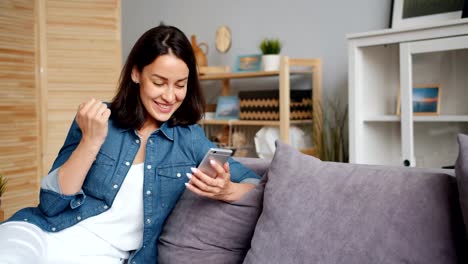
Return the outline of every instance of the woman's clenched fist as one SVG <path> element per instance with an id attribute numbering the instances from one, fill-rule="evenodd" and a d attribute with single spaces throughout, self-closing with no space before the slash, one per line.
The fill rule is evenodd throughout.
<path id="1" fill-rule="evenodd" d="M 79 107 L 76 118 L 77 123 L 82 132 L 82 140 L 91 144 L 99 148 L 104 142 L 106 138 L 108 130 L 108 120 L 110 116 L 111 112 L 108 108 L 106 104 L 100 101 L 93 98 L 88 101 L 79 105 Z"/>

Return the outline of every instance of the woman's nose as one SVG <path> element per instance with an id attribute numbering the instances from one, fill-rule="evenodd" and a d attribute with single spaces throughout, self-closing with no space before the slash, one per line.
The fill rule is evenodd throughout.
<path id="1" fill-rule="evenodd" d="M 162 96 L 163 99 L 167 102 L 172 103 L 174 101 L 175 97 L 174 88 L 169 86 L 165 91 Z"/>

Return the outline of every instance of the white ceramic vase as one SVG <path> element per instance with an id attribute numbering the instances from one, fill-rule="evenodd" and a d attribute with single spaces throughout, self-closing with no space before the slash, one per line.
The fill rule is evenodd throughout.
<path id="1" fill-rule="evenodd" d="M 263 70 L 266 71 L 278 71 L 280 67 L 280 55 L 278 54 L 270 54 L 268 55 L 263 55 L 262 58 Z"/>

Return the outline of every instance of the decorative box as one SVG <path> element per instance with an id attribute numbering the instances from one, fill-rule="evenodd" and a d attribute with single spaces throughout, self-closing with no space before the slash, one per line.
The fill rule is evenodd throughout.
<path id="1" fill-rule="evenodd" d="M 279 90 L 259 90 L 257 91 L 243 91 L 239 92 L 240 108 L 240 120 L 279 120 Z M 290 90 L 290 120 L 299 120 L 312 119 L 312 92 L 309 90 Z"/>

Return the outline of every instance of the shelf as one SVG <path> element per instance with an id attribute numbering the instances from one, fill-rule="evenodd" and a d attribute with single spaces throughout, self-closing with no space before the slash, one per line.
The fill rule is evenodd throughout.
<path id="1" fill-rule="evenodd" d="M 413 119 L 414 122 L 468 122 L 468 115 L 441 115 L 437 116 L 414 116 Z"/>
<path id="2" fill-rule="evenodd" d="M 467 19 L 454 19 L 452 20 L 431 22 L 425 25 L 410 26 L 394 29 L 386 29 L 360 33 L 353 33 L 345 35 L 347 39 L 353 41 L 359 41 L 361 47 L 377 45 L 387 45 L 393 43 L 399 43 L 413 41 L 418 41 L 422 39 L 432 39 L 444 37 L 449 37 L 466 34 L 466 29 Z"/>
<path id="3" fill-rule="evenodd" d="M 199 79 L 202 80 L 221 80 L 236 79 L 249 78 L 262 77 L 275 76 L 279 76 L 280 71 L 259 71 L 255 72 L 236 72 L 216 73 L 212 73 L 199 75 Z M 310 71 L 300 70 L 291 70 L 290 74 L 310 74 Z"/>
<path id="4" fill-rule="evenodd" d="M 374 116 L 367 118 L 364 119 L 364 122 L 398 122 L 400 121 L 400 117 L 396 115 L 383 115 L 381 116 Z"/>
<path id="5" fill-rule="evenodd" d="M 273 121 L 251 120 L 201 120 L 199 123 L 202 125 L 229 125 L 233 126 L 237 125 L 248 126 L 278 126 L 280 125 L 280 121 Z M 298 124 L 312 124 L 312 119 L 307 119 L 309 120 L 291 120 L 290 123 L 291 125 Z"/>
<path id="6" fill-rule="evenodd" d="M 428 115 L 426 116 L 414 116 L 413 118 L 413 122 L 468 122 L 468 115 L 438 115 L 434 116 L 432 115 Z M 400 122 L 401 120 L 400 116 L 392 115 L 384 115 L 382 116 L 375 116 L 367 118 L 364 119 L 364 122 Z"/>
<path id="7" fill-rule="evenodd" d="M 224 143 L 226 140 L 232 144 L 232 137 L 235 132 L 239 131 L 244 134 L 248 144 L 252 144 L 259 127 L 264 126 L 274 126 L 279 127 L 279 139 L 285 143 L 290 144 L 290 126 L 306 124 L 310 126 L 312 123 L 312 118 L 307 120 L 291 120 L 290 109 L 291 100 L 290 95 L 291 75 L 301 75 L 309 77 L 312 82 L 312 108 L 317 109 L 321 108 L 322 88 L 322 63 L 320 59 L 291 59 L 287 56 L 281 56 L 280 68 L 279 71 L 234 72 L 229 72 L 228 67 L 211 67 L 201 68 L 199 78 L 200 81 L 218 81 L 222 84 L 220 96 L 226 96 L 233 95 L 230 86 L 230 81 L 236 79 L 261 78 L 277 78 L 279 86 L 279 120 L 220 120 L 216 119 L 202 120 L 198 123 L 203 126 L 206 135 L 218 135 L 222 134 L 223 140 L 218 139 Z M 321 149 L 321 142 L 317 142 L 316 149 L 306 149 L 303 153 L 321 153 L 317 149 Z M 313 111 L 313 119 L 321 122 L 322 118 L 321 111 Z M 313 126 L 310 128 L 313 134 L 321 135 L 322 133 L 320 126 Z M 218 129 L 222 126 L 222 130 Z"/>

